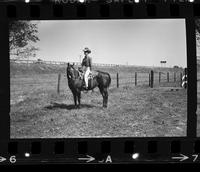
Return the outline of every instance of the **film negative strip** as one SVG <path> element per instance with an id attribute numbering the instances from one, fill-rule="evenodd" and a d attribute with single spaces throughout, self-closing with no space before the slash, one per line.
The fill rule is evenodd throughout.
<path id="1" fill-rule="evenodd" d="M 89 0 L 85 1 L 67 0 L 39 0 L 35 1 L 27 0 L 10 0 L 0 2 L 0 43 L 1 61 L 0 73 L 1 77 L 0 96 L 1 100 L 0 109 L 0 165 L 25 164 L 55 164 L 82 163 L 91 164 L 122 163 L 126 164 L 141 163 L 200 163 L 200 124 L 199 97 L 200 89 L 199 85 L 200 57 L 200 2 L 196 0 L 128 0 L 119 1 L 109 0 L 105 1 Z"/>

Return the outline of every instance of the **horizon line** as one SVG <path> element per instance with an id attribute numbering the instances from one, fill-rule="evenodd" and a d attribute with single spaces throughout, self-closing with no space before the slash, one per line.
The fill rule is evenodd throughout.
<path id="1" fill-rule="evenodd" d="M 129 67 L 133 66 L 138 67 L 136 66 L 141 67 L 152 67 L 167 68 L 173 68 L 174 66 L 178 66 L 180 68 L 184 68 L 186 67 L 176 65 L 170 66 L 172 65 L 168 66 L 166 66 L 162 67 L 164 66 L 150 65 L 145 65 L 147 66 L 143 65 L 127 64 L 123 64 L 107 63 L 93 63 L 95 67 L 96 66 L 100 65 L 105 66 L 131 66 Z M 53 61 L 49 60 L 45 60 L 39 59 L 43 61 L 40 62 L 48 62 L 63 63 L 75 63 L 75 65 L 80 64 L 81 64 L 81 62 L 75 61 L 59 61 L 51 60 Z M 14 59 L 10 58 L 10 60 L 17 61 L 29 61 L 38 62 L 38 60 L 39 58 L 34 60 L 24 59 Z"/>

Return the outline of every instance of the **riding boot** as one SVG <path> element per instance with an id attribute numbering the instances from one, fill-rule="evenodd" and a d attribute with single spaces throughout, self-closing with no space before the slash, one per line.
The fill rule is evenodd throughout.
<path id="1" fill-rule="evenodd" d="M 86 90 L 86 84 L 83 82 L 82 88 L 85 90 Z"/>
<path id="2" fill-rule="evenodd" d="M 84 83 L 82 87 L 82 88 L 85 93 L 89 92 L 88 91 L 88 89 Z"/>
<path id="3" fill-rule="evenodd" d="M 87 88 L 85 84 L 84 89 L 87 90 L 88 90 L 88 86 Z"/>
<path id="4" fill-rule="evenodd" d="M 85 88 L 83 92 L 86 93 L 88 93 L 88 89 Z"/>

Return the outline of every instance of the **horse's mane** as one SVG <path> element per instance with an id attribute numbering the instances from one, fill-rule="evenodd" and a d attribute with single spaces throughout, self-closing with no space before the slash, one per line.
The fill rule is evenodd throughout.
<path id="1" fill-rule="evenodd" d="M 75 76 L 75 78 L 78 78 L 79 77 L 79 73 L 78 69 L 74 68 L 74 66 L 70 66 L 73 68 Z"/>

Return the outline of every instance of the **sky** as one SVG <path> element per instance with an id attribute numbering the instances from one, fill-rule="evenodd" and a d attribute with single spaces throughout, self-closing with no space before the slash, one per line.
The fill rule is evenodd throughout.
<path id="1" fill-rule="evenodd" d="M 197 57 L 200 57 L 200 47 L 197 46 Z"/>
<path id="2" fill-rule="evenodd" d="M 92 50 L 90 55 L 94 63 L 121 64 L 148 66 L 161 66 L 160 61 L 163 60 L 167 61 L 166 67 L 167 66 L 171 67 L 175 65 L 186 67 L 186 53 L 186 36 L 185 19 L 145 19 L 129 20 L 125 20 L 76 20 L 36 21 L 38 24 L 38 36 L 40 41 L 35 44 L 40 49 L 37 53 L 36 57 L 45 60 L 71 62 L 80 62 L 84 55 L 82 50 L 86 47 Z"/>
<path id="3" fill-rule="evenodd" d="M 199 42 L 196 38 L 196 50 L 197 58 L 200 58 L 200 40 Z M 197 29 L 196 31 L 196 35 L 199 35 L 197 33 Z M 200 19 L 196 19 L 196 20 L 200 20 Z M 200 36 L 200 35 L 198 36 L 199 38 Z"/>

